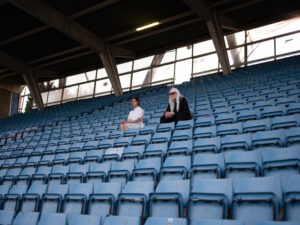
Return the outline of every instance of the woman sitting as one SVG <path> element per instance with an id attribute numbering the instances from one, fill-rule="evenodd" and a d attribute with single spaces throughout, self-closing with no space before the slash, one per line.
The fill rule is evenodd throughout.
<path id="1" fill-rule="evenodd" d="M 121 126 L 120 128 L 126 132 L 128 128 L 142 128 L 144 127 L 143 118 L 144 114 L 144 110 L 140 107 L 140 101 L 138 97 L 134 97 L 130 100 L 132 101 L 132 106 L 135 108 L 129 113 L 128 118 L 128 119 L 121 122 Z"/>
<path id="2" fill-rule="evenodd" d="M 188 120 L 192 119 L 192 118 L 186 98 L 180 94 L 179 90 L 176 88 L 171 88 L 169 92 L 169 103 L 167 108 L 164 114 L 160 119 L 160 123 L 165 123 L 174 122 L 176 123 L 181 120 Z"/>

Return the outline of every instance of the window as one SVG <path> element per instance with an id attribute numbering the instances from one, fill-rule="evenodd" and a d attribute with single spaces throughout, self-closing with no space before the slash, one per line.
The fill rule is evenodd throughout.
<path id="1" fill-rule="evenodd" d="M 228 50 L 227 51 L 228 56 L 230 64 L 232 67 L 233 65 L 237 66 L 237 62 L 235 62 L 235 56 L 236 54 L 238 58 L 239 56 L 240 62 L 241 63 L 245 62 L 244 61 L 244 47 L 240 47 L 242 48 L 239 48 Z"/>
<path id="2" fill-rule="evenodd" d="M 49 103 L 60 101 L 61 101 L 62 89 L 58 89 L 60 90 L 49 91 L 48 102 Z"/>
<path id="3" fill-rule="evenodd" d="M 218 58 L 217 54 L 213 54 L 202 57 L 196 58 L 195 58 L 193 62 L 193 73 L 197 73 L 206 71 L 219 68 L 218 67 Z"/>
<path id="4" fill-rule="evenodd" d="M 161 62 L 161 64 L 167 63 L 170 62 L 175 61 L 175 57 L 176 51 L 174 50 L 170 50 L 172 51 L 169 51 L 165 53 Z"/>
<path id="5" fill-rule="evenodd" d="M 130 87 L 131 75 L 132 74 L 128 74 L 120 76 L 120 81 L 122 89 L 128 88 Z"/>
<path id="6" fill-rule="evenodd" d="M 279 38 L 276 39 L 276 53 L 277 55 L 284 54 L 289 52 L 298 51 L 300 50 L 300 33 L 295 33 L 297 34 L 294 34 Z"/>
<path id="7" fill-rule="evenodd" d="M 45 92 L 41 93 L 41 95 L 43 102 L 44 106 L 47 102 L 48 94 L 48 92 Z"/>
<path id="8" fill-rule="evenodd" d="M 182 47 L 177 49 L 177 60 L 178 60 L 191 57 L 192 55 L 192 46 L 190 45 L 188 46 Z"/>
<path id="9" fill-rule="evenodd" d="M 102 69 L 98 69 L 97 74 L 97 79 L 104 78 L 108 76 L 105 69 L 103 67 Z"/>
<path id="10" fill-rule="evenodd" d="M 111 83 L 110 83 L 109 79 L 103 79 L 105 80 L 100 80 L 96 82 L 96 86 L 95 93 L 99 93 L 110 92 L 112 89 Z"/>
<path id="11" fill-rule="evenodd" d="M 274 41 L 272 40 L 268 40 L 270 41 L 266 41 L 255 44 L 248 45 L 247 47 L 248 57 L 248 61 L 252 61 L 267 57 L 274 56 Z"/>
<path id="12" fill-rule="evenodd" d="M 80 74 L 72 76 L 66 78 L 66 86 L 72 85 L 75 84 L 84 82 L 88 81 L 88 77 L 85 73 L 81 73 L 83 74 Z"/>
<path id="13" fill-rule="evenodd" d="M 171 64 L 167 65 L 155 68 L 152 69 L 152 82 L 155 82 L 168 79 L 173 79 L 174 77 L 174 64 Z"/>
<path id="14" fill-rule="evenodd" d="M 84 84 L 79 85 L 78 97 L 86 96 L 89 95 L 93 95 L 94 90 L 94 86 L 95 82 L 93 82 L 95 81 Z"/>
<path id="15" fill-rule="evenodd" d="M 150 67 L 151 64 L 154 57 L 155 56 L 150 56 L 148 57 L 147 57 L 140 59 L 134 61 L 134 70 L 142 69 L 143 68 Z"/>
<path id="16" fill-rule="evenodd" d="M 78 86 L 71 86 L 73 87 L 68 87 L 64 89 L 63 98 L 63 100 L 75 98 L 77 98 Z"/>
<path id="17" fill-rule="evenodd" d="M 186 81 L 189 81 L 191 77 L 192 69 L 192 59 L 187 59 L 189 60 L 186 60 L 179 62 L 176 63 L 175 83 L 175 84 L 179 84 Z"/>
<path id="18" fill-rule="evenodd" d="M 86 75 L 88 79 L 88 81 L 94 80 L 96 77 L 96 70 L 92 70 L 94 71 L 87 72 Z"/>
<path id="19" fill-rule="evenodd" d="M 139 72 L 133 73 L 133 77 L 132 86 L 137 86 L 142 85 L 146 77 L 148 70 L 144 70 Z"/>
<path id="20" fill-rule="evenodd" d="M 209 40 L 202 42 L 195 44 L 194 43 L 194 48 L 193 52 L 194 56 L 201 55 L 201 54 L 205 54 L 207 53 L 216 51 L 213 43 L 212 40 Z"/>
<path id="21" fill-rule="evenodd" d="M 118 73 L 120 74 L 128 72 L 132 70 L 132 64 L 133 62 L 131 61 L 129 62 L 128 62 L 117 65 Z"/>

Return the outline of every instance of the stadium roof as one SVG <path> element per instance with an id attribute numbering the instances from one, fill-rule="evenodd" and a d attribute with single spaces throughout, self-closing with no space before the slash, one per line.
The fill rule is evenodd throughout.
<path id="1" fill-rule="evenodd" d="M 193 8 L 188 2 L 198 2 L 189 0 L 62 0 L 0 0 L 0 83 L 15 84 L 25 84 L 21 75 L 23 71 L 33 71 L 39 82 L 55 79 L 104 67 L 99 53 L 105 53 L 109 51 L 118 63 L 150 55 L 162 53 L 173 48 L 211 38 L 206 22 L 209 18 L 206 12 L 212 11 L 218 18 L 224 34 L 228 34 L 299 16 L 300 1 L 248 0 L 199 0 L 200 4 Z M 136 28 L 153 23 L 158 21 L 160 25 L 141 31 L 136 31 Z"/>

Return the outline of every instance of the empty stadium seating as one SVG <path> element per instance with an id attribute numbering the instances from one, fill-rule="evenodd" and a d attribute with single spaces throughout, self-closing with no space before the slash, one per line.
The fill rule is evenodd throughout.
<path id="1" fill-rule="evenodd" d="M 126 224 L 139 225 L 208 225 L 212 224 L 245 225 L 299 224 L 300 162 L 300 77 L 299 56 L 269 63 L 238 69 L 233 74 L 223 75 L 215 74 L 200 77 L 176 86 L 187 99 L 193 116 L 192 120 L 175 123 L 160 124 L 160 118 L 168 104 L 167 85 L 159 85 L 129 92 L 120 97 L 109 96 L 72 102 L 47 108 L 40 112 L 35 111 L 0 120 L 0 224 L 73 225 L 81 224 L 104 225 Z M 145 111 L 145 127 L 141 129 L 129 129 L 125 132 L 120 130 L 120 121 L 126 118 L 131 107 L 129 99 L 134 95 L 139 96 Z"/>

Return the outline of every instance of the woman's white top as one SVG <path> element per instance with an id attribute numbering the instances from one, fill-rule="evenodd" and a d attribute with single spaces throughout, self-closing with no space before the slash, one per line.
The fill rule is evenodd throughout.
<path id="1" fill-rule="evenodd" d="M 135 110 L 130 111 L 129 115 L 128 116 L 128 120 L 135 120 L 140 118 L 142 119 L 138 122 L 134 123 L 127 123 L 128 128 L 143 128 L 145 126 L 143 122 L 144 112 L 144 110 L 139 106 L 134 109 Z"/>

